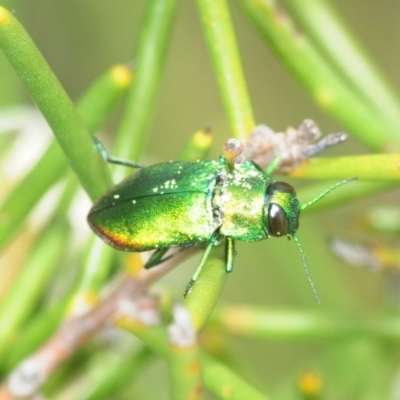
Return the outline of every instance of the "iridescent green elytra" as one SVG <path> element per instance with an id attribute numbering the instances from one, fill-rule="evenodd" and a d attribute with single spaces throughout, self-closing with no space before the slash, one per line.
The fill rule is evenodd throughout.
<path id="1" fill-rule="evenodd" d="M 340 182 L 323 193 L 312 201 L 300 207 L 294 188 L 287 183 L 274 181 L 268 170 L 264 171 L 256 164 L 251 161 L 229 165 L 224 157 L 216 161 L 180 162 L 163 163 L 140 169 L 132 176 L 110 189 L 91 209 L 88 216 L 88 222 L 94 232 L 110 245 L 121 250 L 137 252 L 174 247 L 186 247 L 208 242 L 204 257 L 195 275 L 187 287 L 186 294 L 190 291 L 212 247 L 222 238 L 226 237 L 227 255 L 226 269 L 229 273 L 233 269 L 234 247 L 234 239 L 249 242 L 259 241 L 273 237 L 289 236 L 294 238 L 301 252 L 307 275 L 315 295 L 315 290 L 308 272 L 305 255 L 295 233 L 299 225 L 299 215 L 301 210 L 318 200 L 335 187 L 347 181 Z"/>

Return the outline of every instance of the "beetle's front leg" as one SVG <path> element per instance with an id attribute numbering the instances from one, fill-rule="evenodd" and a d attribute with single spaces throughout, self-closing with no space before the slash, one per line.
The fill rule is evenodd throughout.
<path id="1" fill-rule="evenodd" d="M 188 284 L 185 290 L 184 294 L 184 298 L 188 298 L 187 297 L 190 293 L 200 274 L 204 266 L 213 247 L 218 244 L 219 234 L 215 233 L 214 233 L 209 242 L 204 252 L 203 256 L 199 265 L 197 269 Z"/>
<path id="2" fill-rule="evenodd" d="M 96 147 L 105 161 L 108 163 L 126 166 L 134 168 L 143 168 L 143 165 L 140 164 L 132 161 L 113 157 L 109 155 L 109 154 L 102 143 L 98 138 L 94 137 L 93 136 L 93 140 L 94 142 Z"/>
<path id="3" fill-rule="evenodd" d="M 188 284 L 185 290 L 184 295 L 185 299 L 189 295 L 201 272 L 204 266 L 213 247 L 218 244 L 218 239 L 220 238 L 219 234 L 214 234 L 206 248 L 198 268 L 197 269 Z M 225 248 L 226 268 L 226 272 L 228 273 L 232 272 L 233 268 L 235 252 L 234 239 L 231 237 L 226 237 Z"/>

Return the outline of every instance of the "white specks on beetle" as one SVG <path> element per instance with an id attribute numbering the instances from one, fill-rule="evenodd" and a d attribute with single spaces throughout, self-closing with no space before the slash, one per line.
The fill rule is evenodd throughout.
<path id="1" fill-rule="evenodd" d="M 172 180 L 165 181 L 163 185 L 160 187 L 163 189 L 176 189 L 178 186 L 175 179 L 170 179 Z"/>
<path id="2" fill-rule="evenodd" d="M 115 199 L 119 199 L 120 197 L 120 195 L 118 194 L 114 194 L 113 197 Z"/>

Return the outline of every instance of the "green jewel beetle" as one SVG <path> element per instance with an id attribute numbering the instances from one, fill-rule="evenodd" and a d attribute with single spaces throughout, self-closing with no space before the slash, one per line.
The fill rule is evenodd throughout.
<path id="1" fill-rule="evenodd" d="M 304 252 L 296 235 L 299 224 L 300 211 L 322 198 L 325 194 L 349 180 L 339 182 L 322 193 L 313 200 L 301 206 L 292 186 L 284 182 L 276 182 L 271 175 L 274 165 L 264 171 L 258 165 L 251 161 L 229 164 L 223 155 L 218 160 L 190 162 L 168 162 L 141 168 L 131 176 L 113 187 L 94 204 L 88 215 L 88 223 L 95 233 L 108 244 L 119 250 L 138 252 L 155 249 L 162 255 L 166 249 L 173 247 L 188 247 L 204 243 L 208 243 L 201 263 L 185 291 L 185 296 L 189 293 L 199 274 L 212 247 L 218 243 L 222 238 L 226 238 L 226 271 L 231 272 L 233 268 L 234 250 L 234 241 L 254 242 L 274 237 L 288 236 L 294 239 L 300 250 L 308 278 L 317 301 L 319 301 L 309 273 Z M 107 161 L 136 167 L 140 165 L 106 157 Z M 151 267 L 157 264 L 150 264 L 146 267 Z"/>

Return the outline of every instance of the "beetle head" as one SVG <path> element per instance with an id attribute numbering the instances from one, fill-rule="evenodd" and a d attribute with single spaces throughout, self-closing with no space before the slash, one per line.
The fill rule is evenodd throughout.
<path id="1" fill-rule="evenodd" d="M 269 236 L 278 237 L 290 235 L 294 235 L 299 225 L 299 220 L 300 206 L 294 188 L 290 185 L 284 182 L 273 182 L 267 187 L 263 211 L 263 218 L 264 228 Z"/>

